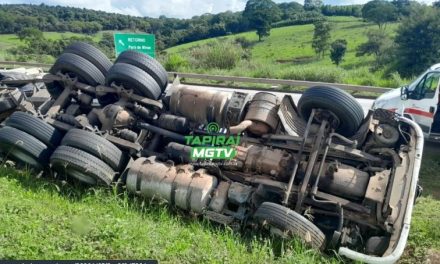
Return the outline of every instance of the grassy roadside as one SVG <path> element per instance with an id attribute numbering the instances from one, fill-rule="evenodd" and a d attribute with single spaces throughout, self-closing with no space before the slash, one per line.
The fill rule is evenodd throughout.
<path id="1" fill-rule="evenodd" d="M 280 242 L 263 237 L 250 231 L 240 232 L 225 228 L 172 211 L 164 204 L 160 205 L 128 196 L 118 197 L 112 190 L 98 189 L 86 189 L 80 186 L 73 186 L 48 179 L 37 179 L 30 173 L 4 167 L 0 169 L 0 246 L 0 259 L 157 259 L 166 263 L 273 263 L 338 263 L 343 261 L 334 255 L 324 257 L 316 252 L 304 248 L 294 241 L 280 248 Z M 440 252 L 440 185 L 438 180 L 440 168 L 437 156 L 425 157 L 421 177 L 421 183 L 426 186 L 424 196 L 418 202 L 415 208 L 409 242 L 401 263 L 412 263 L 425 261 L 433 252 Z"/>
<path id="2" fill-rule="evenodd" d="M 384 71 L 370 72 L 375 60 L 374 56 L 368 56 L 356 57 L 356 48 L 367 41 L 367 32 L 371 30 L 377 30 L 377 26 L 354 17 L 328 17 L 331 28 L 331 41 L 338 39 L 346 39 L 348 44 L 346 54 L 340 66 L 333 65 L 329 57 L 328 51 L 322 59 L 317 58 L 312 48 L 312 43 L 314 28 L 313 24 L 275 28 L 271 30 L 271 35 L 260 42 L 255 32 L 247 32 L 229 36 L 209 39 L 184 44 L 167 49 L 160 59 L 167 65 L 175 71 L 251 77 L 260 78 L 292 79 L 297 80 L 318 81 L 334 83 L 342 83 L 396 88 L 409 81 L 402 79 L 397 73 L 386 77 Z M 218 42 L 222 44 L 234 41 L 238 38 L 245 39 L 249 44 L 248 48 L 233 68 L 218 68 L 200 64 L 199 55 L 206 50 L 208 46 Z M 394 23 L 387 26 L 386 33 L 392 38 L 399 23 Z M 182 57 L 181 65 L 172 64 L 172 56 L 178 56 Z M 219 61 L 224 53 L 219 52 Z"/>
<path id="3" fill-rule="evenodd" d="M 194 221 L 193 217 L 186 217 L 181 214 L 172 212 L 164 205 L 150 204 L 149 202 L 127 197 L 117 197 L 111 190 L 75 188 L 75 186 L 61 186 L 59 182 L 38 179 L 26 172 L 18 172 L 11 168 L 1 168 L 0 173 L 0 253 L 0 259 L 158 259 L 163 262 L 178 263 L 229 263 L 270 262 L 279 261 L 287 263 L 336 263 L 337 259 L 328 259 L 315 252 L 303 249 L 299 243 L 292 242 L 290 249 L 278 257 L 279 253 L 275 250 L 277 241 L 267 240 L 248 232 L 241 234 L 230 229 L 212 225 L 204 220 Z"/>

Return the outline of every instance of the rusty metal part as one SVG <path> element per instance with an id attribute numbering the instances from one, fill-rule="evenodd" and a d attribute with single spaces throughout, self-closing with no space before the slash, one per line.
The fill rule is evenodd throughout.
<path id="1" fill-rule="evenodd" d="M 209 220 L 225 225 L 231 225 L 234 221 L 234 217 L 232 216 L 228 216 L 212 211 L 207 211 L 205 212 L 204 213 L 204 217 Z"/>
<path id="2" fill-rule="evenodd" d="M 129 141 L 135 143 L 138 137 L 138 134 L 135 132 L 128 129 L 123 129 L 118 132 L 118 133 L 121 138 Z"/>
<path id="3" fill-rule="evenodd" d="M 315 144 L 314 144 L 307 162 L 307 166 L 303 180 L 298 194 L 298 198 L 297 203 L 295 207 L 295 211 L 300 212 L 303 200 L 306 195 L 306 190 L 309 184 L 310 178 L 314 167 L 318 157 L 318 155 L 321 150 L 325 137 L 325 133 L 328 128 L 328 122 L 325 120 L 323 120 L 320 127 L 318 134 L 316 136 Z"/>
<path id="4" fill-rule="evenodd" d="M 65 87 L 65 88 L 58 97 L 49 109 L 46 114 L 47 114 L 48 118 L 52 118 L 53 117 L 60 112 L 60 110 L 64 109 L 71 100 L 71 96 L 72 90 L 69 88 L 71 87 Z"/>
<path id="5" fill-rule="evenodd" d="M 156 198 L 163 199 L 173 204 L 182 209 L 189 210 L 198 213 L 202 213 L 208 205 L 211 198 L 211 194 L 217 185 L 217 178 L 208 174 L 203 170 L 199 170 L 195 171 L 191 165 L 183 165 L 175 166 L 171 162 L 165 163 L 157 161 L 154 156 L 149 158 L 141 158 L 135 161 L 131 166 L 127 175 L 127 187 L 128 191 L 135 193 L 148 198 Z"/>
<path id="6" fill-rule="evenodd" d="M 234 126 L 229 127 L 229 133 L 235 135 L 240 134 L 246 130 L 251 126 L 255 123 L 254 122 L 250 120 L 245 120 L 241 122 L 241 123 Z"/>
<path id="7" fill-rule="evenodd" d="M 182 143 L 186 142 L 185 141 L 185 137 L 183 135 L 164 129 L 147 123 L 139 122 L 136 125 L 136 127 L 150 131 L 150 132 L 158 134 L 168 138 L 170 138 L 177 142 Z"/>
<path id="8" fill-rule="evenodd" d="M 276 129 L 278 125 L 279 121 L 277 113 L 278 112 L 279 104 L 278 99 L 276 95 L 269 93 L 261 92 L 256 94 L 255 94 L 251 102 L 245 118 L 245 120 L 250 120 L 255 121 L 253 125 L 249 127 L 249 131 L 257 135 L 265 134 Z"/>
<path id="9" fill-rule="evenodd" d="M 294 162 L 292 155 L 287 152 L 283 150 L 277 149 L 273 149 L 263 146 L 250 145 L 246 147 L 240 146 L 236 146 L 237 154 L 234 160 L 236 161 L 236 165 L 230 167 L 230 169 L 235 170 L 240 170 L 246 173 L 259 174 L 265 174 L 272 177 L 277 178 L 286 178 L 289 174 L 292 166 Z"/>
<path id="10" fill-rule="evenodd" d="M 242 204 L 246 203 L 249 199 L 251 195 L 253 188 L 250 186 L 246 185 L 236 182 L 232 182 L 229 188 L 228 193 L 228 201 L 237 204 Z"/>
<path id="11" fill-rule="evenodd" d="M 285 95 L 281 101 L 278 113 L 278 115 L 285 131 L 286 131 L 288 135 L 295 136 L 302 136 L 304 135 L 307 124 L 300 116 L 298 112 L 297 108 L 291 95 Z"/>
<path id="12" fill-rule="evenodd" d="M 191 155 L 192 147 L 180 144 L 175 142 L 170 142 L 165 149 L 165 153 L 167 154 L 168 158 L 174 161 L 176 161 L 180 163 L 189 163 L 193 160 L 191 160 Z"/>
<path id="13" fill-rule="evenodd" d="M 386 187 L 388 183 L 390 177 L 391 171 L 389 170 L 384 170 L 374 174 L 370 179 L 365 196 L 365 199 L 379 203 L 382 203 L 384 200 L 386 191 Z"/>
<path id="14" fill-rule="evenodd" d="M 246 106 L 250 99 L 250 95 L 247 93 L 238 92 L 234 91 L 227 105 L 226 110 L 224 116 L 224 123 L 226 127 L 236 126 L 237 125 L 244 119 Z"/>
<path id="15" fill-rule="evenodd" d="M 75 116 L 79 114 L 80 114 L 80 105 L 76 104 L 71 104 L 68 106 L 67 107 L 65 111 L 65 114 L 73 116 Z"/>
<path id="16" fill-rule="evenodd" d="M 337 162 L 326 162 L 322 167 L 318 188 L 323 191 L 343 197 L 351 199 L 364 199 L 370 177 L 368 173 L 351 166 L 350 166 Z M 312 176 L 317 177 L 321 168 L 321 164 L 315 164 L 312 174 Z M 307 163 L 301 163 L 302 168 L 302 172 L 306 172 Z"/>
<path id="17" fill-rule="evenodd" d="M 114 128 L 124 128 L 129 127 L 133 125 L 136 119 L 134 115 L 129 111 L 120 105 L 112 104 L 113 105 L 108 105 L 101 110 L 97 112 L 99 120 L 102 125 L 101 130 L 104 131 L 108 131 Z"/>
<path id="18" fill-rule="evenodd" d="M 103 137 L 114 144 L 119 148 L 122 150 L 127 151 L 128 151 L 133 154 L 137 154 L 138 153 L 142 150 L 142 146 L 140 144 L 131 142 L 127 140 L 117 137 L 107 134 L 106 133 Z"/>
<path id="19" fill-rule="evenodd" d="M 375 147 L 392 147 L 396 144 L 399 139 L 400 135 L 397 129 L 394 127 L 388 124 L 380 124 L 376 126 L 374 132 L 373 136 L 374 142 Z"/>
<path id="20" fill-rule="evenodd" d="M 162 114 L 159 118 L 157 122 L 158 125 L 162 128 L 176 132 L 180 133 L 187 134 L 190 132 L 190 125 L 188 121 L 185 117 L 181 117 L 173 115 L 167 114 Z"/>
<path id="21" fill-rule="evenodd" d="M 176 115 L 185 117 L 194 122 L 201 124 L 206 124 L 212 122 L 217 122 L 219 125 L 224 126 L 223 117 L 226 105 L 232 93 L 192 89 L 182 86 L 176 88 L 171 95 L 170 106 L 171 113 Z"/>
<path id="22" fill-rule="evenodd" d="M 91 95 L 83 93 L 81 93 L 78 97 L 78 102 L 79 100 L 80 104 L 85 105 L 91 105 L 92 101 L 93 101 L 93 97 Z"/>
<path id="23" fill-rule="evenodd" d="M 220 182 L 217 188 L 213 193 L 211 201 L 209 205 L 209 209 L 215 212 L 220 213 L 223 209 L 227 201 L 229 188 L 230 188 L 231 184 L 227 182 L 223 181 L 221 182 Z"/>
<path id="24" fill-rule="evenodd" d="M 295 160 L 299 161 L 302 160 L 302 157 L 305 145 L 308 139 L 309 134 L 315 112 L 315 109 L 312 109 L 311 115 L 310 115 L 301 144 Z M 299 162 L 295 162 L 293 170 L 292 173 L 290 177 L 286 191 L 284 195 L 284 197 L 283 202 L 282 200 L 283 205 L 287 205 L 289 200 L 293 185 L 299 166 Z"/>

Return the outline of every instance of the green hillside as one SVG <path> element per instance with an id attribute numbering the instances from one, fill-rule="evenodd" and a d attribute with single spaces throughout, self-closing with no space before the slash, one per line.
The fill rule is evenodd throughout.
<path id="1" fill-rule="evenodd" d="M 8 49 L 19 46 L 24 43 L 18 38 L 16 34 L 0 34 L 0 60 L 5 60 L 10 59 L 15 60 L 9 53 Z M 82 34 L 78 33 L 66 32 L 61 33 L 57 32 L 43 32 L 44 38 L 50 40 L 69 39 L 67 38 L 76 37 L 80 38 L 87 37 L 91 38 L 94 42 L 98 42 L 102 39 L 102 34 L 107 31 L 101 31 L 101 32 L 91 35 Z M 54 58 L 51 59 L 54 60 Z"/>
<path id="2" fill-rule="evenodd" d="M 344 60 L 339 67 L 332 64 L 328 54 L 322 59 L 317 58 L 311 46 L 313 36 L 314 26 L 310 24 L 306 25 L 292 26 L 272 29 L 270 36 L 259 42 L 255 32 L 248 32 L 221 38 L 209 39 L 185 44 L 167 49 L 166 54 L 178 54 L 191 62 L 192 53 L 196 49 L 217 41 L 223 42 L 232 41 L 239 37 L 244 38 L 253 43 L 250 49 L 250 59 L 247 61 L 241 60 L 235 68 L 228 70 L 211 69 L 199 67 L 195 67 L 190 62 L 186 67 L 182 67 L 178 70 L 203 73 L 224 74 L 242 76 L 290 79 L 302 79 L 312 81 L 319 81 L 338 82 L 365 85 L 374 85 L 388 87 L 395 87 L 404 82 L 396 74 L 391 78 L 384 78 L 382 72 L 371 73 L 369 70 L 374 60 L 373 56 L 355 57 L 356 48 L 361 44 L 367 41 L 366 32 L 377 28 L 378 26 L 365 22 L 361 19 L 352 17 L 328 17 L 332 27 L 331 31 L 332 41 L 339 39 L 346 39 L 348 43 L 347 52 Z M 391 36 L 399 24 L 395 23 L 387 26 L 386 31 Z"/>

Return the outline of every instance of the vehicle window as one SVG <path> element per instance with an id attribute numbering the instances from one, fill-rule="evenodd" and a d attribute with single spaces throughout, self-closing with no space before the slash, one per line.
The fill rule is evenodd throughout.
<path id="1" fill-rule="evenodd" d="M 434 98 L 436 91 L 437 88 L 439 84 L 440 78 L 440 72 L 431 72 L 426 75 L 418 84 L 415 90 L 416 96 L 416 97 L 420 99 L 425 98 Z"/>

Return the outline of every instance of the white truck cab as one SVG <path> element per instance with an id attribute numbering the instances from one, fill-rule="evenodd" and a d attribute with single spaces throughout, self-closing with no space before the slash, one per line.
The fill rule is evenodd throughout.
<path id="1" fill-rule="evenodd" d="M 373 105 L 373 109 L 381 108 L 396 112 L 409 118 L 416 122 L 422 129 L 425 135 L 425 138 L 436 141 L 440 141 L 440 112 L 439 108 L 440 97 L 439 93 L 440 75 L 440 64 L 435 64 L 410 84 L 386 93 L 377 98 Z"/>

